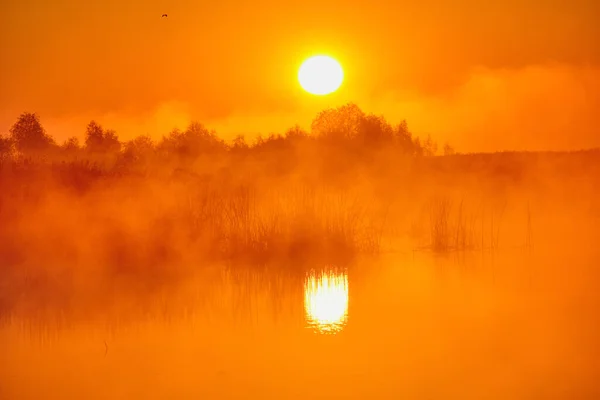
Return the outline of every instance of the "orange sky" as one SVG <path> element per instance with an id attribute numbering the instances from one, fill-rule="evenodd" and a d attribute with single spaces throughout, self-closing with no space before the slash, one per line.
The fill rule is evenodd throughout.
<path id="1" fill-rule="evenodd" d="M 462 151 L 509 149 L 563 149 L 600 146 L 600 133 L 595 115 L 600 105 L 600 4 L 595 0 L 514 0 L 487 3 L 478 0 L 364 1 L 350 0 L 287 2 L 273 0 L 204 2 L 185 0 L 108 0 L 103 2 L 7 0 L 0 16 L 0 132 L 6 132 L 21 111 L 37 111 L 49 132 L 57 138 L 83 134 L 87 122 L 93 118 L 110 128 L 115 128 L 123 140 L 145 132 L 157 137 L 193 119 L 215 128 L 227 138 L 237 133 L 281 131 L 297 122 L 306 127 L 319 109 L 353 100 L 366 111 L 384 114 L 393 123 L 405 117 L 415 133 L 430 133 L 441 141 L 449 140 Z M 300 91 L 295 73 L 303 58 L 319 52 L 335 56 L 345 68 L 346 81 L 336 95 L 320 99 Z"/>

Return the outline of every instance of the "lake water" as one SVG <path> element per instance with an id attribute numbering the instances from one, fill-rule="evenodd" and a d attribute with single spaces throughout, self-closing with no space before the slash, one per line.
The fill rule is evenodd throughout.
<path id="1" fill-rule="evenodd" d="M 307 274 L 282 276 L 273 273 L 221 274 L 217 280 L 192 283 L 173 291 L 156 293 L 151 302 L 120 302 L 117 312 L 100 312 L 71 321 L 68 317 L 38 318 L 11 317 L 4 320 L 0 333 L 0 399 L 204 399 L 217 398 L 280 399 L 338 398 L 367 399 L 600 399 L 600 328 L 597 262 L 588 254 L 564 251 L 560 257 L 516 250 L 502 253 L 478 252 L 460 256 L 436 257 L 426 253 L 407 252 L 382 255 L 379 259 L 363 260 L 347 268 L 328 269 L 322 266 Z"/>

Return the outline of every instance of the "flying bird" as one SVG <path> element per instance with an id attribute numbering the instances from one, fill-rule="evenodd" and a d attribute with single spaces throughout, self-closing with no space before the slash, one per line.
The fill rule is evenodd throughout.
<path id="1" fill-rule="evenodd" d="M 165 13 L 166 14 L 162 14 L 161 18 L 164 18 L 169 16 Z"/>

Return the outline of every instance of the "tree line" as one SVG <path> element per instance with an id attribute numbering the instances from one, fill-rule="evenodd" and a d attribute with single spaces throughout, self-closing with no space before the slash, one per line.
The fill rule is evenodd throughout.
<path id="1" fill-rule="evenodd" d="M 37 113 L 23 112 L 7 133 L 0 136 L 0 160 L 25 158 L 38 160 L 57 161 L 88 160 L 121 163 L 133 163 L 158 159 L 193 159 L 204 156 L 212 156 L 226 153 L 239 154 L 260 153 L 281 150 L 303 144 L 324 147 L 358 155 L 384 149 L 408 156 L 432 156 L 438 153 L 438 145 L 429 135 L 423 140 L 411 133 L 405 120 L 396 125 L 389 124 L 384 117 L 366 113 L 353 103 L 339 107 L 327 109 L 319 113 L 312 122 L 310 133 L 296 126 L 281 134 L 257 137 L 253 142 L 249 142 L 241 134 L 229 143 L 218 136 L 216 132 L 208 129 L 201 123 L 193 122 L 184 130 L 175 129 L 157 141 L 144 134 L 128 141 L 121 141 L 114 130 L 104 128 L 97 121 L 92 121 L 86 126 L 83 143 L 76 137 L 70 137 L 60 144 L 44 128 Z M 443 154 L 450 154 L 455 151 L 447 144 L 443 148 Z"/>

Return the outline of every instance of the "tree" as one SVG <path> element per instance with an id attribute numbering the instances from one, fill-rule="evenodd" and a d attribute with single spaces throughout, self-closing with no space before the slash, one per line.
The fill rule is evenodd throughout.
<path id="1" fill-rule="evenodd" d="M 38 115 L 34 113 L 24 112 L 19 117 L 16 123 L 10 129 L 9 133 L 16 150 L 25 155 L 31 156 L 36 155 L 41 155 L 49 151 L 55 144 L 54 140 L 46 133 L 41 123 Z"/>
<path id="2" fill-rule="evenodd" d="M 183 141 L 181 143 L 187 151 L 183 151 L 192 157 L 198 155 L 218 152 L 226 149 L 226 145 L 224 141 L 219 138 L 214 130 L 210 132 L 203 124 L 196 122 L 192 122 L 184 132 L 182 137 Z"/>
<path id="3" fill-rule="evenodd" d="M 432 139 L 430 135 L 429 134 L 423 143 L 423 146 L 424 154 L 428 156 L 433 156 L 437 153 L 438 147 L 436 142 Z"/>
<path id="4" fill-rule="evenodd" d="M 249 146 L 245 139 L 244 135 L 240 134 L 238 135 L 237 135 L 233 141 L 232 145 L 231 150 L 235 152 L 241 152 L 249 150 Z"/>
<path id="5" fill-rule="evenodd" d="M 320 112 L 311 124 L 311 129 L 314 134 L 319 137 L 329 139 L 333 141 L 342 141 L 355 138 L 358 135 L 361 123 L 365 117 L 365 113 L 355 104 L 349 103 L 337 108 L 330 108 Z"/>
<path id="6" fill-rule="evenodd" d="M 444 155 L 449 156 L 449 155 L 453 155 L 456 153 L 454 149 L 449 143 L 445 143 L 444 147 L 443 148 Z"/>
<path id="7" fill-rule="evenodd" d="M 126 161 L 131 162 L 136 162 L 145 161 L 149 159 L 155 152 L 155 148 L 154 143 L 149 136 L 140 136 L 125 143 L 124 148 L 123 156 Z"/>
<path id="8" fill-rule="evenodd" d="M 12 140 L 8 137 L 6 137 L 0 136 L 0 161 L 4 159 L 9 158 L 12 156 L 13 146 Z"/>
<path id="9" fill-rule="evenodd" d="M 115 131 L 113 130 L 107 130 L 104 132 L 103 145 L 103 149 L 104 153 L 114 154 L 119 152 L 121 149 L 121 144 Z"/>
<path id="10" fill-rule="evenodd" d="M 403 120 L 394 130 L 394 140 L 396 145 L 400 148 L 403 153 L 413 155 L 417 153 L 416 148 L 417 146 L 411 132 L 409 131 L 408 126 L 406 120 Z"/>
<path id="11" fill-rule="evenodd" d="M 291 128 L 286 131 L 285 136 L 286 139 L 295 140 L 305 139 L 308 138 L 308 133 L 302 129 L 299 125 L 295 125 L 295 126 Z"/>
<path id="12" fill-rule="evenodd" d="M 392 126 L 387 122 L 383 116 L 378 116 L 372 114 L 366 115 L 361 119 L 358 132 L 358 138 L 362 143 L 364 145 L 371 148 L 378 148 L 392 143 L 394 139 L 394 134 Z"/>
<path id="13" fill-rule="evenodd" d="M 423 156 L 424 154 L 424 148 L 421 144 L 421 142 L 420 138 L 416 137 L 413 141 L 414 145 L 414 155 L 419 156 Z"/>
<path id="14" fill-rule="evenodd" d="M 76 137 L 71 137 L 65 141 L 62 147 L 66 150 L 69 151 L 79 150 L 80 148 L 79 139 Z"/>
<path id="15" fill-rule="evenodd" d="M 114 130 L 104 130 L 100 124 L 93 120 L 86 126 L 85 143 L 85 147 L 88 152 L 105 155 L 108 154 L 114 154 L 119 152 L 121 148 L 121 144 Z"/>
<path id="16" fill-rule="evenodd" d="M 92 120 L 86 127 L 85 142 L 85 147 L 87 151 L 93 152 L 97 152 L 101 151 L 103 140 L 103 129 L 96 121 Z"/>
<path id="17" fill-rule="evenodd" d="M 227 149 L 227 146 L 223 140 L 217 137 L 215 131 L 210 131 L 201 124 L 197 122 L 192 122 L 184 132 L 177 129 L 173 130 L 167 137 L 164 137 L 158 147 L 160 152 L 188 159 L 193 159 L 203 154 L 214 154 Z"/>
<path id="18" fill-rule="evenodd" d="M 350 103 L 334 109 L 327 109 L 318 114 L 311 124 L 311 129 L 316 136 L 327 139 L 340 144 L 351 141 L 360 148 L 368 148 L 373 149 L 392 144 L 394 140 L 394 128 L 381 116 L 364 113 L 356 104 Z"/>

